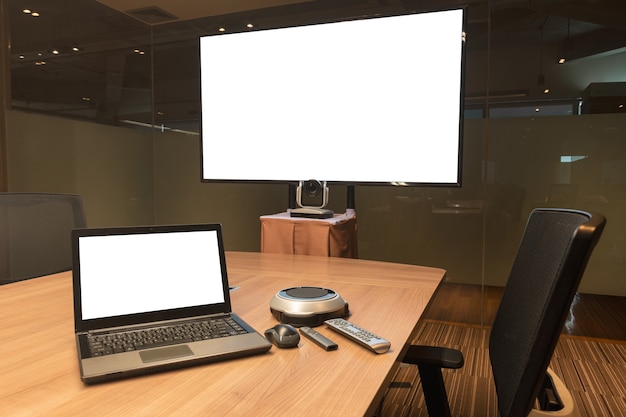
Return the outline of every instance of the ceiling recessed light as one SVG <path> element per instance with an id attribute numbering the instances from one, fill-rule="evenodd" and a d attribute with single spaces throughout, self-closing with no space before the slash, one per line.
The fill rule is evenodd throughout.
<path id="1" fill-rule="evenodd" d="M 248 28 L 253 28 L 254 26 L 254 24 L 250 23 L 249 23 L 245 26 Z"/>
<path id="2" fill-rule="evenodd" d="M 566 59 L 564 58 L 560 58 L 558 61 L 559 64 L 564 64 L 566 61 Z"/>
<path id="3" fill-rule="evenodd" d="M 31 16 L 35 17 L 39 17 L 41 15 L 37 12 L 33 12 L 32 11 Z"/>
<path id="4" fill-rule="evenodd" d="M 54 49 L 50 52 L 55 55 L 59 55 L 60 53 L 61 52 L 57 49 Z"/>
<path id="5" fill-rule="evenodd" d="M 227 30 L 223 27 L 221 27 L 217 30 L 220 32 L 224 32 Z"/>
<path id="6" fill-rule="evenodd" d="M 27 14 L 31 14 L 33 12 L 29 9 L 23 9 L 23 13 Z"/>
<path id="7" fill-rule="evenodd" d="M 76 46 L 74 46 L 73 48 L 72 46 L 72 51 L 76 52 L 80 51 L 80 48 Z"/>

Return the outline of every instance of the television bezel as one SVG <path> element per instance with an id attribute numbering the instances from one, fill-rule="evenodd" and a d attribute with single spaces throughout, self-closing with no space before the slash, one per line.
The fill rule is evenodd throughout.
<path id="1" fill-rule="evenodd" d="M 320 25 L 359 20 L 363 20 L 420 14 L 442 12 L 455 10 L 462 11 L 462 32 L 459 83 L 459 102 L 457 165 L 457 178 L 455 182 L 414 182 L 392 181 L 364 181 L 358 180 L 352 181 L 321 178 L 267 179 L 239 179 L 217 178 L 204 178 L 204 167 L 205 161 L 203 139 L 202 94 L 202 88 L 198 90 L 200 106 L 200 174 L 202 183 L 229 183 L 252 184 L 283 184 L 295 187 L 304 181 L 314 180 L 326 183 L 330 186 L 353 186 L 357 185 L 368 186 L 426 187 L 444 187 L 458 188 L 462 186 L 463 168 L 464 120 L 464 107 L 465 89 L 467 20 L 468 19 L 467 6 L 453 6 L 445 8 L 407 11 L 403 13 L 363 15 L 311 22 L 249 30 L 243 30 L 235 32 L 212 34 L 199 36 L 197 41 L 199 61 L 201 63 L 201 38 L 209 36 L 225 36 L 229 34 L 256 31 L 277 30 L 294 27 Z M 200 64 L 198 68 L 200 80 L 202 80 L 201 67 Z"/>

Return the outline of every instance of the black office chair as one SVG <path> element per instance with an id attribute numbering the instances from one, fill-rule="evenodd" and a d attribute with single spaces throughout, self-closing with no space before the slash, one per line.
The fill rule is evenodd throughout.
<path id="1" fill-rule="evenodd" d="M 489 353 L 498 401 L 500 417 L 520 417 L 546 415 L 557 412 L 559 416 L 578 416 L 571 395 L 562 382 L 548 367 L 572 301 L 589 258 L 604 228 L 605 218 L 598 214 L 566 209 L 535 209 L 530 215 L 490 334 Z M 429 416 L 451 416 L 441 368 L 457 369 L 463 366 L 463 356 L 460 351 L 448 348 L 411 345 L 403 362 L 418 365 Z"/>
<path id="2" fill-rule="evenodd" d="M 71 269 L 72 264 L 70 231 L 74 228 L 86 227 L 82 196 L 77 195 L 34 193 L 0 193 L 0 284 L 46 275 Z"/>

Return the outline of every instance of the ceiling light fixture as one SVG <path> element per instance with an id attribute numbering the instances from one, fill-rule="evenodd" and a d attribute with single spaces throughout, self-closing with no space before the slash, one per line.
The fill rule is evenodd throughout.
<path id="1" fill-rule="evenodd" d="M 38 17 L 40 16 L 39 12 L 33 11 L 30 9 L 26 8 L 21 11 L 25 14 L 31 15 L 33 17 Z"/>

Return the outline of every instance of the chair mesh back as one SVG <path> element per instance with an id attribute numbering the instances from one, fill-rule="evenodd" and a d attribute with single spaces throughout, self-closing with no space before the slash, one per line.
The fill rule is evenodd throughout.
<path id="1" fill-rule="evenodd" d="M 531 213 L 498 310 L 490 336 L 490 356 L 498 398 L 501 417 L 527 416 L 535 401 L 573 298 L 590 255 L 603 229 L 605 219 L 599 215 L 571 210 L 547 209 L 536 209 Z"/>
<path id="2" fill-rule="evenodd" d="M 0 281 L 6 282 L 35 277 L 71 269 L 72 264 L 70 232 L 74 228 L 86 227 L 82 197 L 77 195 L 34 193 L 0 193 Z"/>

